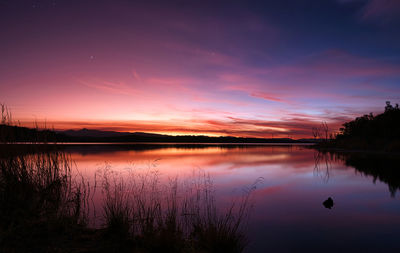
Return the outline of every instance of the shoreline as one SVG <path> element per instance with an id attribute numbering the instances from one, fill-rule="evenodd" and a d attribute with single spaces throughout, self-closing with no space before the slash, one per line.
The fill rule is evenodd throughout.
<path id="1" fill-rule="evenodd" d="M 362 153 L 371 154 L 390 155 L 399 155 L 400 153 L 400 151 L 387 151 L 383 150 L 365 149 L 351 149 L 336 147 L 319 147 L 317 143 L 316 145 L 312 145 L 310 148 L 314 149 L 320 152 L 324 152 L 343 153 Z"/>

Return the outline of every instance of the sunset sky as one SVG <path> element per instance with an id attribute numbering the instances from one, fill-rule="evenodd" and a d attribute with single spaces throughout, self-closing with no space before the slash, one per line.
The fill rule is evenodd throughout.
<path id="1" fill-rule="evenodd" d="M 195 134 L 255 137 L 311 137 L 311 128 L 325 120 L 334 131 L 343 123 L 357 116 L 371 112 L 382 112 L 386 100 L 400 103 L 400 0 L 324 0 L 202 1 L 66 0 L 0 0 L 0 101 L 9 107 L 15 119 L 27 126 L 35 121 L 59 129 L 75 129 L 84 128 L 133 132 L 137 131 L 174 134 Z"/>

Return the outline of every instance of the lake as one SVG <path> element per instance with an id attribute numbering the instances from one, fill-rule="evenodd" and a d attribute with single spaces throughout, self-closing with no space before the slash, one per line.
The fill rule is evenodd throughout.
<path id="1" fill-rule="evenodd" d="M 357 252 L 400 252 L 400 245 L 398 241 L 400 233 L 400 198 L 398 193 L 399 183 L 398 161 L 367 154 L 343 155 L 322 154 L 305 146 L 297 145 L 202 145 L 181 144 L 161 145 L 152 144 L 128 145 L 94 145 L 67 145 L 63 148 L 70 153 L 81 175 L 88 180 L 93 180 L 94 175 L 106 167 L 123 175 L 128 170 L 134 169 L 141 170 L 151 167 L 156 169 L 164 180 L 175 177 L 184 178 L 197 170 L 203 171 L 209 175 L 214 185 L 217 203 L 222 210 L 234 199 L 243 194 L 244 190 L 252 186 L 256 188 L 251 194 L 252 209 L 247 232 L 250 243 L 246 252 L 319 252 L 323 251 L 334 252 L 340 251 Z M 322 204 L 330 196 L 335 204 L 329 209 Z"/>

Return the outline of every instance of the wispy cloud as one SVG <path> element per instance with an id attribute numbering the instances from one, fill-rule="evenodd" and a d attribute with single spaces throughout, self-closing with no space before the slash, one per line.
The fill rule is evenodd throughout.
<path id="1" fill-rule="evenodd" d="M 262 91 L 258 90 L 261 89 L 253 86 L 255 85 L 246 85 L 244 82 L 243 84 L 233 85 L 229 85 L 222 88 L 225 90 L 236 91 L 240 91 L 248 94 L 249 96 L 275 102 L 285 102 L 285 100 L 281 98 L 277 95 L 275 94 Z"/>
<path id="2" fill-rule="evenodd" d="M 340 3 L 346 4 L 349 3 L 357 2 L 361 3 L 364 2 L 364 4 L 361 8 L 359 13 L 361 20 L 368 21 L 373 21 L 383 23 L 389 22 L 395 20 L 400 20 L 400 1 L 396 0 L 336 0 Z"/>
<path id="3" fill-rule="evenodd" d="M 265 92 L 253 92 L 249 94 L 251 95 L 251 96 L 264 99 L 267 100 L 273 101 L 276 102 L 283 102 L 284 100 L 274 96 Z"/>
<path id="4" fill-rule="evenodd" d="M 284 138 L 288 137 L 297 138 L 310 137 L 312 128 L 321 124 L 321 117 L 313 117 L 309 115 L 292 115 L 295 117 L 288 117 L 281 121 L 261 120 L 248 119 L 229 116 L 219 120 L 201 119 L 166 121 L 159 121 L 153 120 L 145 121 L 141 120 L 121 121 L 52 121 L 47 123 L 53 125 L 56 129 L 85 128 L 130 132 L 148 132 L 168 134 L 202 134 L 218 136 L 231 136 L 254 137 L 259 137 L 270 138 L 271 136 Z M 334 116 L 331 118 L 326 118 L 332 131 L 337 131 L 343 122 L 352 118 L 341 117 L 337 118 Z"/>
<path id="5" fill-rule="evenodd" d="M 102 91 L 114 94 L 131 95 L 137 95 L 139 92 L 139 90 L 135 89 L 131 86 L 127 84 L 124 82 L 113 82 L 107 81 L 93 80 L 89 81 L 83 80 L 78 80 L 79 82 L 80 83 L 88 87 L 96 89 Z"/>

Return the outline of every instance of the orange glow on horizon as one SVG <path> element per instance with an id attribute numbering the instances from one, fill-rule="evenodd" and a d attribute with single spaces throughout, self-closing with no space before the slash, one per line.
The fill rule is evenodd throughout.
<path id="1" fill-rule="evenodd" d="M 61 121 L 18 121 L 18 125 L 33 128 L 37 127 L 41 129 L 53 129 L 57 131 L 87 129 L 105 131 L 126 132 L 128 133 L 141 132 L 175 136 L 186 136 L 184 135 L 219 137 L 229 136 L 234 137 L 259 138 L 290 138 L 295 139 L 306 138 L 310 138 L 310 134 L 312 127 L 319 124 L 317 121 L 305 120 L 300 119 L 293 122 L 242 120 L 235 119 L 231 120 L 212 120 L 200 120 L 189 122 L 186 120 L 164 121 L 132 121 Z M 329 127 L 338 128 L 341 124 L 333 122 Z"/>
<path id="2" fill-rule="evenodd" d="M 177 8 L 167 0 L 154 6 L 151 2 L 124 1 L 117 3 L 107 0 L 96 4 L 83 1 L 65 1 L 58 7 L 42 2 L 40 8 L 32 8 L 31 4 L 8 3 L 1 6 L 4 35 L 0 43 L 4 52 L 0 72 L 0 102 L 10 107 L 14 119 L 27 126 L 34 126 L 33 122 L 63 130 L 83 128 L 114 131 L 158 133 L 172 135 L 196 135 L 277 138 L 312 138 L 312 128 L 326 121 L 332 132 L 336 132 L 343 123 L 363 114 L 382 112 L 386 99 L 396 103 L 400 98 L 400 70 L 395 29 L 387 29 L 385 35 L 369 36 L 371 42 L 359 34 L 361 24 L 348 18 L 342 20 L 343 13 L 336 13 L 341 22 L 335 19 L 320 23 L 336 26 L 331 29 L 305 29 L 307 18 L 285 23 L 270 12 L 275 8 L 267 8 L 254 11 L 254 4 L 242 2 L 237 6 L 221 5 L 225 11 L 216 13 L 215 5 L 201 1 L 198 6 L 190 4 Z M 349 38 L 332 32 L 345 31 L 355 37 L 347 44 Z M 329 1 L 328 7 L 345 1 Z M 362 23 L 362 31 L 367 32 L 368 28 Z M 373 28 L 368 31 L 374 35 L 378 32 Z M 315 19 L 309 19 L 310 24 L 315 25 Z M 339 11 L 331 6 L 326 10 Z M 211 15 L 204 17 L 205 10 Z M 301 12 L 303 8 L 292 8 Z M 80 10 L 94 10 L 86 13 Z M 315 38 L 321 38 L 316 45 Z M 332 15 L 323 15 L 326 19 Z"/>

